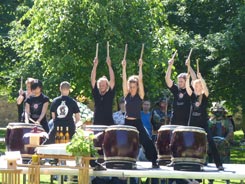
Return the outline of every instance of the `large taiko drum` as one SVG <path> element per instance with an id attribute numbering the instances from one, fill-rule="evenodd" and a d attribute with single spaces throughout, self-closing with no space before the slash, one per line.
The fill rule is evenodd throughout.
<path id="1" fill-rule="evenodd" d="M 171 154 L 170 143 L 172 135 L 173 130 L 177 127 L 179 126 L 177 125 L 162 125 L 158 131 L 156 145 L 157 150 L 158 154 L 158 161 L 159 165 L 165 165 L 170 163 L 171 161 Z"/>
<path id="2" fill-rule="evenodd" d="M 119 125 L 114 125 L 109 127 L 108 127 L 105 132 L 103 144 L 104 156 L 105 163 L 107 168 L 120 169 L 131 169 L 135 167 L 135 165 L 139 151 L 139 134 L 138 130 L 134 127 L 133 126 Z"/>
<path id="3" fill-rule="evenodd" d="M 102 156 L 103 156 L 103 151 L 102 146 L 104 138 L 105 131 L 108 127 L 109 126 L 99 125 L 86 125 L 85 131 L 89 131 L 93 132 L 94 136 L 94 141 L 93 139 L 94 145 L 98 151 L 98 154 Z"/>
<path id="4" fill-rule="evenodd" d="M 7 151 L 20 151 L 22 155 L 23 154 L 33 154 L 34 152 L 35 147 L 31 146 L 27 146 L 31 144 L 30 141 L 30 137 L 26 136 L 25 135 L 29 133 L 33 133 L 35 131 L 36 133 L 45 132 L 41 125 L 30 124 L 24 123 L 14 122 L 8 124 L 5 138 Z M 39 144 L 42 144 L 45 139 L 44 138 L 40 138 L 40 140 Z"/>
<path id="5" fill-rule="evenodd" d="M 207 155 L 207 138 L 206 133 L 204 129 L 198 127 L 186 126 L 178 126 L 173 132 L 171 142 L 170 141 L 171 147 L 172 156 L 171 160 L 174 166 L 175 171 L 176 170 L 181 170 L 200 171 L 205 163 Z"/>

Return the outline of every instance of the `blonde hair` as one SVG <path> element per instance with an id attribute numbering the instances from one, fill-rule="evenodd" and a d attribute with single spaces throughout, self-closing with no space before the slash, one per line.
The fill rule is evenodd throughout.
<path id="1" fill-rule="evenodd" d="M 25 82 L 26 86 L 28 84 L 30 84 L 36 79 L 28 77 L 26 81 Z"/>
<path id="2" fill-rule="evenodd" d="M 128 80 L 128 84 L 131 83 L 136 83 L 138 85 L 139 78 L 138 75 L 133 75 L 129 77 Z"/>
<path id="3" fill-rule="evenodd" d="M 99 78 L 97 82 L 97 88 L 100 89 L 99 85 L 101 81 L 106 81 L 107 85 L 107 92 L 109 89 L 109 85 L 110 87 L 109 82 L 106 76 L 103 76 Z"/>

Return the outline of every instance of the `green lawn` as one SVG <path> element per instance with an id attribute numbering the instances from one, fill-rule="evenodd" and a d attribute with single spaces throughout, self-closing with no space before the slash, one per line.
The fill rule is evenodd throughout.
<path id="1" fill-rule="evenodd" d="M 232 147 L 231 152 L 231 163 L 241 163 L 245 164 L 245 151 L 243 151 L 243 152 L 237 149 L 239 147 Z M 41 184 L 49 184 L 50 182 L 50 176 L 45 175 L 41 175 Z M 236 131 L 235 134 L 235 140 L 239 141 L 243 138 L 243 134 L 242 131 Z M 5 151 L 5 145 L 2 143 L 0 143 L 0 153 L 4 153 Z M 224 181 L 215 181 L 214 184 L 223 184 L 226 182 Z M 0 137 L 5 137 L 5 132 L 0 130 Z M 231 184 L 238 184 L 241 182 L 239 181 L 233 181 L 232 179 Z M 208 183 L 207 179 L 204 183 Z M 57 181 L 54 181 L 54 183 L 57 183 Z M 0 182 L 1 180 L 1 175 L 0 177 Z M 144 183 L 143 181 L 142 183 Z M 22 180 L 22 177 L 21 178 Z"/>

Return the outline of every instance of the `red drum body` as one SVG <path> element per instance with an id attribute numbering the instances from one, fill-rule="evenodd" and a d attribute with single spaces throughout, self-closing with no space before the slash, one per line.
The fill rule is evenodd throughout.
<path id="1" fill-rule="evenodd" d="M 29 124 L 24 123 L 20 123 L 16 122 L 18 123 L 10 123 L 8 124 L 5 138 L 6 142 L 7 151 L 20 151 L 22 155 L 23 154 L 34 154 L 34 151 L 35 147 L 31 146 L 27 146 L 30 145 L 30 137 L 25 137 L 24 135 L 28 133 L 33 133 L 35 128 L 35 131 L 36 133 L 45 132 L 41 125 Z M 41 145 L 44 140 L 43 138 L 40 138 L 40 143 Z"/>
<path id="2" fill-rule="evenodd" d="M 133 126 L 117 125 L 113 125 L 106 129 L 103 143 L 104 157 L 105 162 L 107 168 L 122 169 L 132 169 L 135 165 L 139 151 L 139 134 L 138 130 L 134 127 Z"/>
<path id="3" fill-rule="evenodd" d="M 165 165 L 170 163 L 171 161 L 171 154 L 170 143 L 172 135 L 173 130 L 179 126 L 177 125 L 162 125 L 158 131 L 156 145 L 157 150 L 158 154 L 158 161 L 159 165 Z"/>
<path id="4" fill-rule="evenodd" d="M 205 163 L 207 155 L 207 138 L 206 133 L 204 129 L 198 127 L 186 126 L 178 126 L 173 132 L 171 142 L 172 162 L 174 165 L 174 169 L 177 170 L 192 170 L 197 171 L 201 170 L 201 168 Z"/>
<path id="5" fill-rule="evenodd" d="M 103 156 L 103 151 L 102 146 L 104 138 L 105 131 L 108 127 L 109 126 L 95 125 L 86 125 L 86 126 L 85 130 L 88 131 L 90 131 L 94 133 L 95 137 L 93 141 L 94 143 L 94 145 L 98 150 L 99 155 Z"/>

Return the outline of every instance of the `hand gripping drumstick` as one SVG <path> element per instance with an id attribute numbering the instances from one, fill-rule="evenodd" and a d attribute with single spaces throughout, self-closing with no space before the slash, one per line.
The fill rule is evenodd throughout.
<path id="1" fill-rule="evenodd" d="M 123 61 L 124 60 L 126 60 L 127 50 L 127 48 L 128 44 L 125 44 L 125 48 Z"/>
<path id="2" fill-rule="evenodd" d="M 177 53 L 177 50 L 176 50 L 173 55 L 172 57 L 172 61 L 174 59 Z"/>
<path id="3" fill-rule="evenodd" d="M 99 44 L 97 42 L 96 47 L 96 53 L 95 58 L 98 58 L 98 50 Z"/>
<path id="4" fill-rule="evenodd" d="M 109 42 L 107 40 L 107 58 L 109 58 Z"/>
<path id="5" fill-rule="evenodd" d="M 144 44 L 142 44 L 141 55 L 140 54 L 140 59 L 142 59 L 144 51 Z"/>

